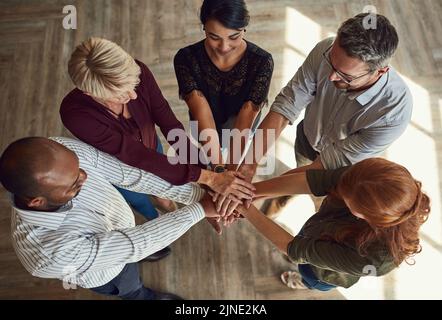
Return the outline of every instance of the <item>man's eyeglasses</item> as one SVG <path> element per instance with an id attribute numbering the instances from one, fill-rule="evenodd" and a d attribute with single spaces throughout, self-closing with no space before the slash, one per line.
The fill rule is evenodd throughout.
<path id="1" fill-rule="evenodd" d="M 331 62 L 330 57 L 329 59 L 329 54 L 331 50 L 332 46 L 330 46 L 322 54 L 324 59 L 329 66 L 338 76 L 341 80 L 347 84 L 352 84 L 350 83 L 365 76 L 373 72 L 374 71 L 369 71 L 363 75 L 357 76 L 356 77 L 344 74 L 336 69 L 335 68 Z"/>

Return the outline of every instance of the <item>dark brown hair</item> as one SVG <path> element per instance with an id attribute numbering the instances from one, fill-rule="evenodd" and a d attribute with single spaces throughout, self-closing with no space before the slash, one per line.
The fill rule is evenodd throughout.
<path id="1" fill-rule="evenodd" d="M 200 20 L 203 25 L 205 25 L 207 21 L 212 19 L 216 20 L 220 23 L 225 27 L 231 29 L 240 29 L 245 27 L 249 24 L 250 17 L 244 0 L 204 0 L 200 10 Z"/>

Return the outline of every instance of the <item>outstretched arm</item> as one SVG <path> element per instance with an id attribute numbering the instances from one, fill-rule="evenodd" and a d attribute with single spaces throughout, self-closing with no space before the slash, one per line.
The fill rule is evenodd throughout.
<path id="1" fill-rule="evenodd" d="M 272 198 L 282 196 L 298 194 L 311 194 L 310 188 L 308 184 L 305 171 L 300 172 L 292 173 L 285 174 L 265 181 L 255 183 L 256 190 L 255 193 L 256 197 L 266 197 Z"/>
<path id="2" fill-rule="evenodd" d="M 254 227 L 265 237 L 269 240 L 282 252 L 287 255 L 287 249 L 289 244 L 294 238 L 293 236 L 281 227 L 276 223 L 267 217 L 260 211 L 252 205 L 248 210 L 243 206 L 238 206 L 238 212 L 240 213 L 251 222 Z"/>

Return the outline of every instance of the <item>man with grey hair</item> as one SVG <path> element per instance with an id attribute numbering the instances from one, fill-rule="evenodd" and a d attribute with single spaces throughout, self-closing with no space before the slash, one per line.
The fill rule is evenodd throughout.
<path id="1" fill-rule="evenodd" d="M 288 123 L 292 124 L 305 108 L 305 118 L 298 124 L 295 145 L 295 152 L 298 170 L 319 168 L 333 169 L 356 163 L 364 159 L 379 155 L 404 132 L 411 118 L 412 108 L 412 96 L 405 83 L 389 63 L 398 45 L 398 36 L 394 27 L 385 16 L 372 13 L 362 13 L 346 21 L 340 26 L 336 38 L 327 38 L 316 45 L 294 76 L 278 95 L 272 105 L 269 113 L 260 125 L 260 129 L 275 129 L 277 138 Z M 259 159 L 254 158 L 252 164 L 243 164 L 239 170 L 251 180 L 255 173 Z M 365 23 L 368 18 L 377 23 L 374 27 Z M 270 146 L 264 145 L 264 155 Z M 254 140 L 254 147 L 262 147 Z"/>

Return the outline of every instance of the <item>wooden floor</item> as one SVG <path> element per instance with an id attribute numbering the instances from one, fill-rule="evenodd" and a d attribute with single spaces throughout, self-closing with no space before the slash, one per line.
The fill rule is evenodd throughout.
<path id="1" fill-rule="evenodd" d="M 67 73 L 67 61 L 75 45 L 92 35 L 105 37 L 118 43 L 135 57 L 146 63 L 152 70 L 165 96 L 180 119 L 187 125 L 187 114 L 185 105 L 178 97 L 172 61 L 174 55 L 179 48 L 203 38 L 197 15 L 200 0 L 150 0 L 124 1 L 110 0 L 18 1 L 2 0 L 0 8 L 0 151 L 17 138 L 33 135 L 43 136 L 70 135 L 61 124 L 58 111 L 61 100 L 73 87 Z M 228 230 L 221 236 L 216 235 L 203 221 L 172 245 L 173 254 L 160 262 L 142 265 L 142 276 L 146 285 L 159 290 L 165 290 L 179 294 L 188 299 L 344 299 L 337 290 L 326 293 L 309 291 L 297 292 L 287 289 L 279 280 L 279 273 L 290 267 L 290 263 L 251 227 L 245 220 Z M 272 53 L 276 65 L 270 95 L 271 103 L 288 75 L 293 75 L 296 69 L 287 69 L 287 48 L 304 55 L 287 41 L 288 34 L 295 39 L 305 39 L 311 31 L 321 38 L 336 31 L 341 21 L 363 10 L 365 0 L 290 0 L 248 0 L 252 23 L 247 29 L 246 37 Z M 442 68 L 442 0 L 372 0 L 378 12 L 388 16 L 399 31 L 401 43 L 393 64 L 403 74 L 425 87 L 432 97 L 441 98 Z M 20 264 L 13 251 L 10 240 L 10 212 L 6 192 L 0 188 L 0 299 L 106 299 L 87 290 L 64 290 L 60 281 L 40 279 L 30 276 Z M 62 26 L 62 7 L 68 4 L 76 5 L 78 19 L 77 30 L 64 30 Z M 290 11 L 311 22 L 314 30 L 307 24 L 303 27 L 290 29 L 294 22 L 290 20 Z M 441 150 L 440 113 L 433 111 L 437 150 Z M 282 162 L 277 164 L 279 172 L 285 169 Z M 442 169 L 442 159 L 438 156 L 438 164 Z"/>

